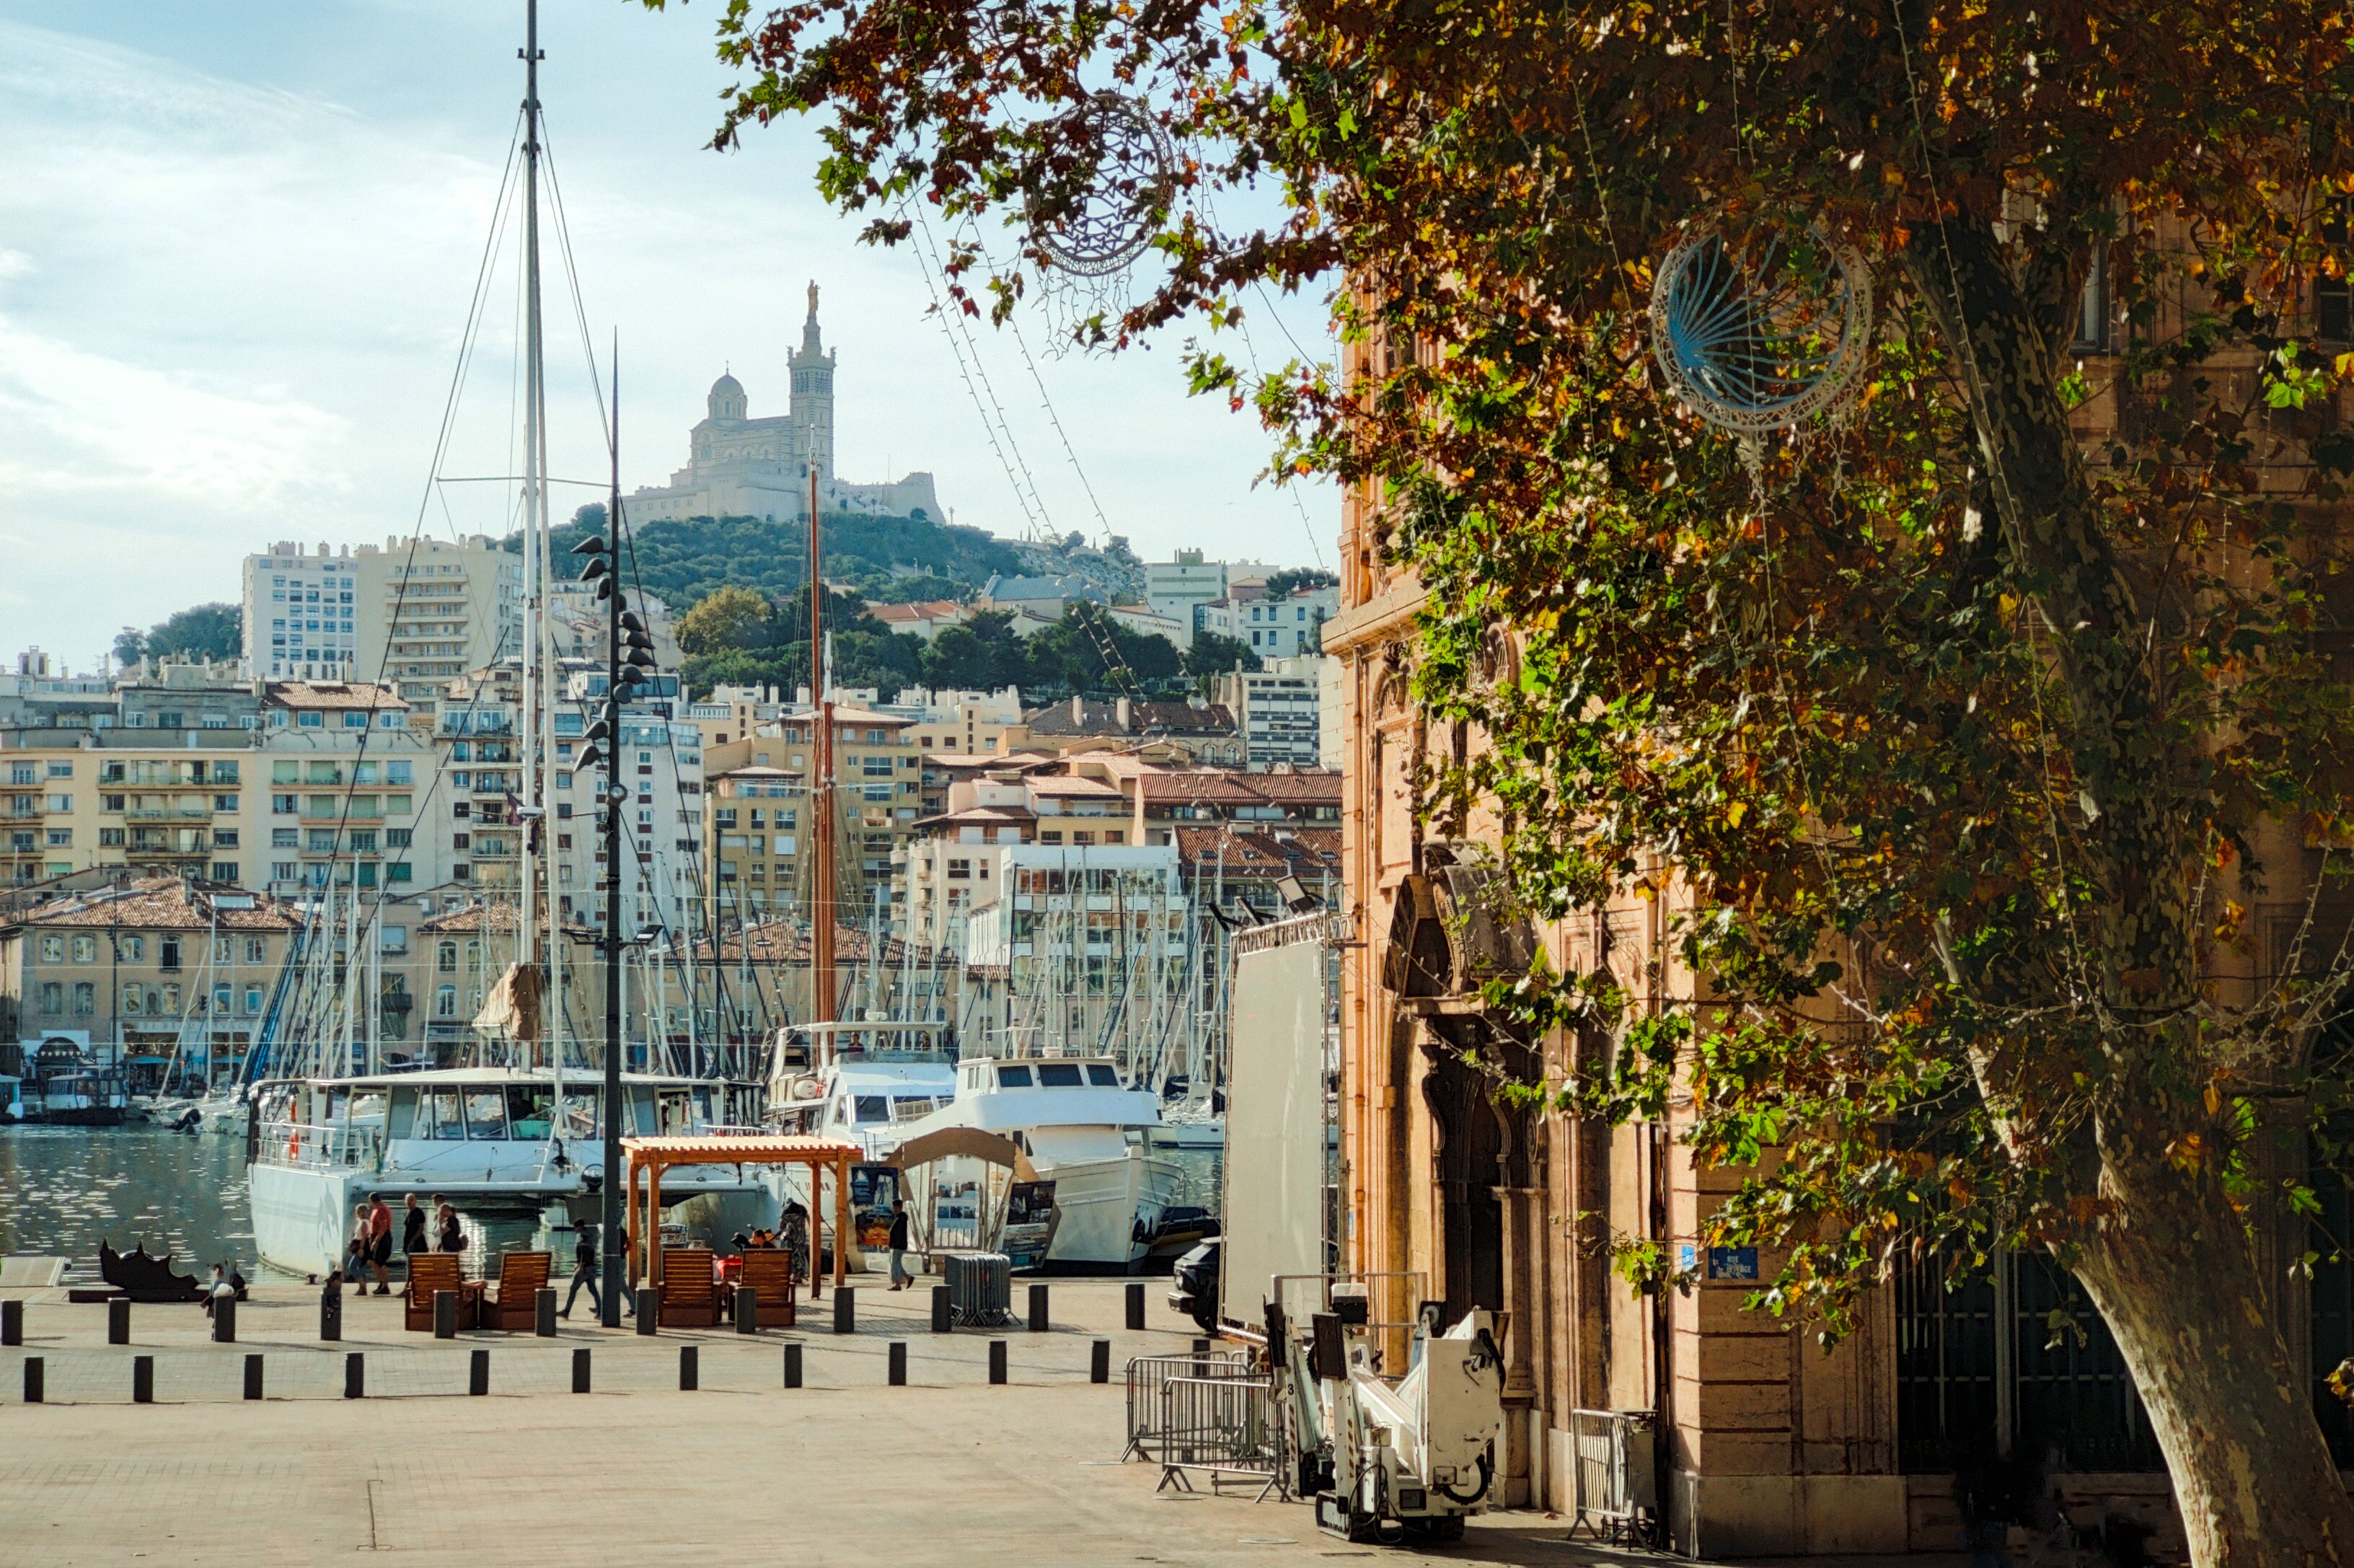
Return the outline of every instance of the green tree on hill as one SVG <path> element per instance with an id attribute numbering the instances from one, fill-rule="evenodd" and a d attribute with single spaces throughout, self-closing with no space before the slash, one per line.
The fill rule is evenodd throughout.
<path id="1" fill-rule="evenodd" d="M 238 605 L 216 602 L 193 607 L 171 615 L 144 632 L 127 627 L 116 638 L 112 652 L 118 663 L 132 664 L 143 658 L 160 659 L 175 656 L 217 661 L 239 657 L 243 652 L 241 610 Z"/>

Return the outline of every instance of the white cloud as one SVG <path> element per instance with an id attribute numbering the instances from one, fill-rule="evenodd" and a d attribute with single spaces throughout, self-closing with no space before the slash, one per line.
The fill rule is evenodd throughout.
<path id="1" fill-rule="evenodd" d="M 238 557 L 279 538 L 380 540 L 413 524 L 518 97 L 511 9 L 439 0 L 316 7 L 279 0 L 217 0 L 200 9 L 77 7 L 61 33 L 57 7 L 0 0 L 0 144 L 10 148 L 0 203 L 0 652 L 36 641 L 87 662 L 123 622 L 148 623 L 191 601 L 234 595 Z M 852 479 L 929 468 L 958 520 L 1016 534 L 1023 516 L 937 323 L 913 257 L 869 250 L 811 193 L 811 128 L 774 126 L 727 157 L 704 152 L 724 70 L 709 57 L 709 14 L 592 5 L 546 9 L 545 86 L 590 326 L 599 352 L 617 325 L 622 340 L 626 483 L 661 483 L 679 462 L 710 379 L 732 366 L 758 413 L 780 409 L 807 280 L 823 282 L 827 342 L 841 353 L 837 426 L 841 471 Z M 1293 499 L 1250 485 L 1266 447 L 1253 421 L 1183 397 L 1172 352 L 1103 360 L 1047 355 L 1043 319 L 1026 327 L 1038 368 L 1109 524 L 1150 556 L 1183 545 L 1284 562 L 1330 556 L 1338 511 L 1325 492 Z M 511 264 L 496 277 L 448 472 L 510 472 L 515 292 Z M 981 332 L 983 362 L 1057 530 L 1097 531 L 1096 517 L 1011 339 Z M 557 473 L 601 475 L 605 463 L 557 255 L 548 260 L 552 449 Z M 493 486 L 461 486 L 434 527 L 502 528 L 508 503 Z M 1262 314 L 1260 355 L 1292 352 Z M 1310 305 L 1291 313 L 1295 334 L 1314 331 Z"/>

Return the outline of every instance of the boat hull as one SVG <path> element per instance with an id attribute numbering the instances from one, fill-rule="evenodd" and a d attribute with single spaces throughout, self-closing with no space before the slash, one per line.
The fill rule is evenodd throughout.
<path id="1" fill-rule="evenodd" d="M 1056 1162 L 1037 1167 L 1040 1179 L 1054 1181 L 1057 1221 L 1045 1262 L 1051 1266 L 1076 1270 L 1131 1272 L 1146 1261 L 1164 1210 L 1172 1203 L 1182 1171 L 1175 1162 L 1132 1147 L 1124 1158 Z"/>

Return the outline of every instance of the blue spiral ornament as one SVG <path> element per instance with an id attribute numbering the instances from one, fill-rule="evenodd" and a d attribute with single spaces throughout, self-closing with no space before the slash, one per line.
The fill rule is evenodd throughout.
<path id="1" fill-rule="evenodd" d="M 1750 438 L 1793 427 L 1836 406 L 1853 385 L 1868 355 L 1872 304 L 1870 273 L 1861 253 L 1827 235 L 1819 225 L 1797 230 L 1766 221 L 1737 233 L 1718 223 L 1696 224 L 1670 251 L 1658 270 L 1650 304 L 1654 355 L 1678 399 L 1710 424 Z"/>

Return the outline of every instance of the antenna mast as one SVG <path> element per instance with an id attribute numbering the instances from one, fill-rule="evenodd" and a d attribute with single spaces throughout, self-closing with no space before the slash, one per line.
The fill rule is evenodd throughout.
<path id="1" fill-rule="evenodd" d="M 811 463 L 809 547 L 813 738 L 811 753 L 812 804 L 811 1022 L 823 1023 L 836 1022 L 835 951 L 836 877 L 834 828 L 833 709 L 827 693 L 824 649 L 818 464 Z"/>
<path id="2" fill-rule="evenodd" d="M 520 54 L 526 67 L 525 154 L 526 163 L 525 244 L 526 361 L 523 567 L 525 588 L 520 719 L 514 732 L 521 761 L 518 820 L 514 825 L 522 832 L 516 960 L 519 969 L 531 968 L 535 956 L 534 918 L 538 869 L 527 811 L 537 797 L 537 712 L 540 695 L 539 643 L 542 630 L 545 522 L 545 397 L 537 195 L 541 153 L 537 66 L 543 55 L 537 45 L 536 0 L 526 0 L 526 45 Z"/>

